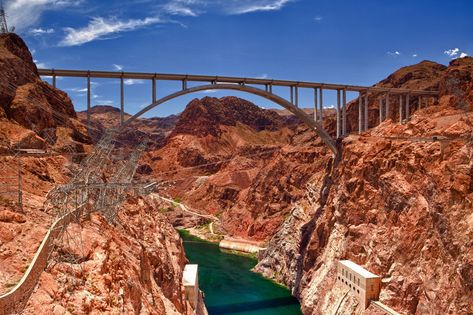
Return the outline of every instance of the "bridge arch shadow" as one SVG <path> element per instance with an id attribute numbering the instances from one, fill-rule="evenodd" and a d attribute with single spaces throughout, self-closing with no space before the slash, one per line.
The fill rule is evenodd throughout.
<path id="1" fill-rule="evenodd" d="M 120 128 L 124 128 L 132 122 L 147 112 L 160 105 L 178 97 L 189 94 L 209 90 L 234 90 L 253 94 L 262 97 L 275 103 L 290 111 L 291 112 L 317 133 L 322 140 L 336 156 L 338 152 L 337 147 L 334 140 L 322 126 L 319 122 L 316 121 L 310 116 L 290 102 L 279 96 L 264 90 L 249 86 L 238 84 L 208 84 L 184 89 L 166 96 L 147 106 L 123 122 Z"/>

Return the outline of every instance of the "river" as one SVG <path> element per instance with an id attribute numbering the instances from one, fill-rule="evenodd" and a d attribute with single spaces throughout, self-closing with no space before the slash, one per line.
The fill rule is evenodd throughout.
<path id="1" fill-rule="evenodd" d="M 219 249 L 218 244 L 205 241 L 190 235 L 185 231 L 179 231 L 184 241 L 185 252 L 191 264 L 199 264 L 199 279 L 200 289 L 204 292 L 206 305 L 210 315 L 230 314 L 247 315 L 290 315 L 301 314 L 299 302 L 291 295 L 289 290 L 251 271 L 257 262 L 254 258 L 244 255 L 233 254 Z"/>

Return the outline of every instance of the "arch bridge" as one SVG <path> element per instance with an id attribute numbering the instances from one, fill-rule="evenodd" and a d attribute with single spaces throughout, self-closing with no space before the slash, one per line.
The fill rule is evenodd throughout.
<path id="1" fill-rule="evenodd" d="M 220 76 L 126 72 L 77 70 L 38 69 L 40 76 L 52 78 L 52 85 L 56 87 L 57 77 L 73 77 L 86 78 L 87 89 L 87 122 L 90 123 L 91 113 L 91 78 L 120 79 L 120 124 L 124 127 L 145 113 L 157 106 L 180 96 L 196 92 L 208 90 L 233 90 L 245 92 L 265 98 L 285 108 L 294 114 L 316 132 L 335 155 L 339 152 L 335 144 L 337 138 L 347 135 L 347 92 L 359 92 L 358 103 L 358 132 L 360 133 L 368 129 L 368 96 L 372 93 L 379 94 L 379 123 L 389 117 L 389 110 L 390 98 L 399 97 L 399 119 L 401 123 L 409 117 L 411 98 L 418 97 L 417 103 L 420 108 L 425 97 L 438 97 L 438 91 L 432 91 L 405 89 L 321 83 L 300 81 L 281 80 Z M 126 79 L 147 80 L 151 82 L 151 103 L 134 115 L 125 120 L 125 110 L 124 91 Z M 323 127 L 324 111 L 324 90 L 337 91 L 336 124 L 336 134 L 333 138 Z M 182 82 L 182 88 L 174 93 L 159 99 L 156 97 L 157 81 L 178 81 Z M 313 89 L 313 115 L 309 115 L 299 107 L 299 89 Z M 289 100 L 272 92 L 275 86 L 288 88 L 290 93 Z M 196 82 L 202 84 L 190 87 L 188 82 Z"/>

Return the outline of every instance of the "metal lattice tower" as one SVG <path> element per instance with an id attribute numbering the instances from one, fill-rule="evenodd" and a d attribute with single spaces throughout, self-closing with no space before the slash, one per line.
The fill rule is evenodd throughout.
<path id="1" fill-rule="evenodd" d="M 111 224 L 117 224 L 117 206 L 127 198 L 126 195 L 125 190 L 130 187 L 137 168 L 139 159 L 146 148 L 145 144 L 141 142 L 133 152 L 130 157 L 120 169 L 113 176 L 110 183 L 100 190 L 100 195 L 96 203 L 96 211 L 100 211 L 108 222 Z"/>
<path id="2" fill-rule="evenodd" d="M 14 32 L 14 27 L 13 27 L 10 29 L 8 29 L 7 21 L 6 16 L 5 9 L 4 11 L 3 1 L 0 1 L 0 33 L 7 33 Z"/>

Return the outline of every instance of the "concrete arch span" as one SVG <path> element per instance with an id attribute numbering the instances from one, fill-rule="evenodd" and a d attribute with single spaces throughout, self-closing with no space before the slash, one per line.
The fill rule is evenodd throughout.
<path id="1" fill-rule="evenodd" d="M 124 122 L 119 128 L 123 128 L 150 110 L 164 103 L 180 96 L 207 90 L 233 90 L 245 92 L 259 96 L 269 100 L 277 104 L 290 111 L 317 133 L 324 143 L 328 146 L 335 156 L 337 155 L 338 151 L 334 140 L 322 126 L 319 122 L 315 121 L 313 118 L 297 107 L 285 99 L 279 96 L 261 89 L 250 86 L 235 84 L 208 84 L 210 85 L 205 85 L 193 87 L 181 90 L 157 100 L 153 103 L 144 108 Z"/>

